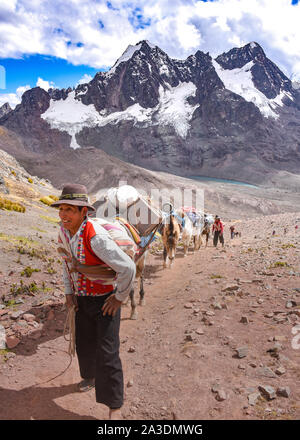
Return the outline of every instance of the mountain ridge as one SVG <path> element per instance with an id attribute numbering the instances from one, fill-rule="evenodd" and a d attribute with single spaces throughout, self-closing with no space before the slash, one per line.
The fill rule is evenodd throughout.
<path id="1" fill-rule="evenodd" d="M 271 175 L 283 170 L 298 174 L 300 159 L 300 93 L 274 63 L 267 58 L 261 46 L 254 41 L 241 48 L 235 48 L 213 59 L 210 55 L 199 50 L 185 60 L 172 59 L 158 47 L 144 40 L 127 49 L 108 72 L 98 72 L 90 82 L 66 89 L 51 89 L 47 92 L 37 87 L 24 92 L 20 105 L 0 118 L 0 124 L 20 138 L 27 153 L 37 153 L 47 157 L 51 179 L 55 181 L 55 173 L 50 169 L 54 164 L 53 159 L 60 150 L 72 160 L 80 178 L 80 168 L 73 158 L 72 150 L 91 148 L 99 149 L 123 161 L 156 171 L 164 171 L 184 176 L 201 175 L 241 180 L 251 183 L 268 183 Z M 99 165 L 91 164 L 91 174 L 96 173 Z M 47 168 L 42 171 L 47 174 Z"/>

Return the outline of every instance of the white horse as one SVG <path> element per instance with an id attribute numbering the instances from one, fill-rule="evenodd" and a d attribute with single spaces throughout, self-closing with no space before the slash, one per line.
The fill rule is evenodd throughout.
<path id="1" fill-rule="evenodd" d="M 197 222 L 193 223 L 189 216 L 186 214 L 182 208 L 176 210 L 176 214 L 183 220 L 182 225 L 182 233 L 181 238 L 183 243 L 184 251 L 184 258 L 187 254 L 188 250 L 191 240 L 193 240 L 194 246 L 194 251 L 199 250 L 202 243 L 201 233 L 203 226 L 203 216 L 197 212 Z"/>

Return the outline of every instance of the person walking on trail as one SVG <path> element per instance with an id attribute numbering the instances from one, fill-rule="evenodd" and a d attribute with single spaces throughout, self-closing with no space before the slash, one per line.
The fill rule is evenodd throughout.
<path id="1" fill-rule="evenodd" d="M 231 239 L 233 239 L 235 235 L 235 231 L 234 233 L 235 229 L 235 228 L 232 224 L 232 226 L 230 226 Z"/>
<path id="2" fill-rule="evenodd" d="M 216 215 L 215 218 L 212 229 L 213 237 L 213 243 L 216 248 L 219 240 L 222 245 L 223 248 L 224 246 L 224 239 L 223 232 L 224 228 L 219 216 Z"/>
<path id="3" fill-rule="evenodd" d="M 51 205 L 59 207 L 59 216 L 61 220 L 61 229 L 59 237 L 59 245 L 81 264 L 107 266 L 113 270 L 116 275 L 113 283 L 102 280 L 92 281 L 82 274 L 70 269 L 68 263 L 64 260 L 63 267 L 63 279 L 65 287 L 66 304 L 69 309 L 75 306 L 75 341 L 76 349 L 82 381 L 77 385 L 78 391 L 83 392 L 95 387 L 96 402 L 106 405 L 109 409 L 108 415 L 109 419 L 121 419 L 121 408 L 123 404 L 123 395 L 124 389 L 122 365 L 119 354 L 120 343 L 119 339 L 121 304 L 126 300 L 133 285 L 136 269 L 134 262 L 115 242 L 104 228 L 88 216 L 88 211 L 95 211 L 94 207 L 90 205 L 86 187 L 78 184 L 67 184 L 63 188 L 60 198 Z"/>

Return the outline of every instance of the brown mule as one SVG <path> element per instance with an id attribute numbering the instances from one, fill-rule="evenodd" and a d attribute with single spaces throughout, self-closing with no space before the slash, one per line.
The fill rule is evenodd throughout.
<path id="1" fill-rule="evenodd" d="M 202 231 L 201 235 L 206 236 L 206 248 L 207 246 L 210 234 L 210 229 L 211 229 L 209 224 L 207 224 Z"/>
<path id="2" fill-rule="evenodd" d="M 163 265 L 165 269 L 168 265 L 171 269 L 175 256 L 176 252 L 176 247 L 179 240 L 180 233 L 180 229 L 179 225 L 173 215 L 170 215 L 169 222 L 164 224 L 162 231 L 162 239 L 164 247 L 163 255 L 164 257 L 164 263 Z"/>

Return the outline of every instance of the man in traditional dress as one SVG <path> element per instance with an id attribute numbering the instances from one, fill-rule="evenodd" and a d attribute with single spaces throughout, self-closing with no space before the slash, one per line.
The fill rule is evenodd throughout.
<path id="1" fill-rule="evenodd" d="M 121 419 L 121 408 L 123 404 L 123 371 L 119 353 L 120 309 L 122 302 L 126 300 L 133 285 L 136 270 L 134 262 L 116 243 L 108 232 L 96 220 L 88 217 L 88 211 L 95 211 L 94 207 L 90 204 L 86 187 L 78 184 L 67 184 L 63 188 L 60 198 L 51 205 L 59 207 L 59 216 L 61 220 L 61 228 L 59 236 L 59 244 L 72 259 L 82 265 L 93 266 L 97 265 L 110 270 L 115 275 L 114 281 L 110 282 L 103 280 L 92 281 L 81 272 L 72 270 L 66 259 L 63 264 L 63 278 L 65 287 L 66 303 L 68 308 L 75 307 L 76 312 L 75 321 L 75 332 L 76 348 L 82 380 L 78 385 L 78 391 L 83 392 L 95 387 L 96 401 L 109 407 L 108 419 Z"/>

